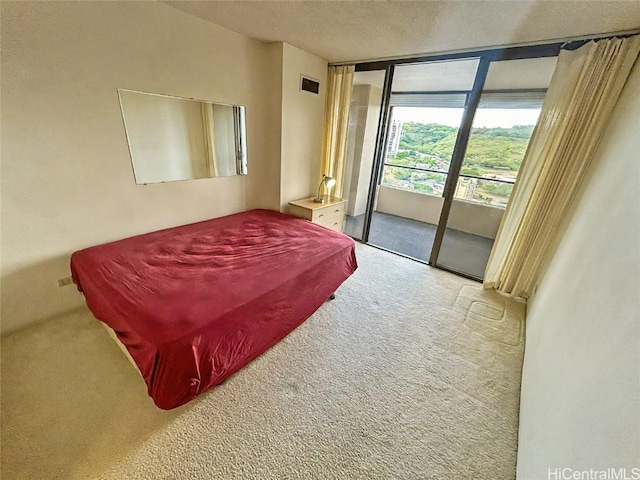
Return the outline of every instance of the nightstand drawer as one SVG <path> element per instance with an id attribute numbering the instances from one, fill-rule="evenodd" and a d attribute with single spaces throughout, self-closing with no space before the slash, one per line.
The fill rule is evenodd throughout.
<path id="1" fill-rule="evenodd" d="M 321 223 L 328 220 L 338 216 L 344 216 L 345 210 L 345 203 L 338 203 L 340 204 L 329 205 L 314 209 L 311 220 L 316 223 Z"/>
<path id="2" fill-rule="evenodd" d="M 313 223 L 317 224 L 325 227 L 342 233 L 344 220 L 344 215 L 339 215 L 324 219 L 318 220 Z"/>
<path id="3" fill-rule="evenodd" d="M 336 197 L 324 197 L 325 203 L 316 203 L 313 196 L 312 197 L 289 202 L 289 213 L 294 216 L 307 219 L 317 224 L 338 232 L 343 232 L 343 226 L 345 219 L 347 201 Z"/>

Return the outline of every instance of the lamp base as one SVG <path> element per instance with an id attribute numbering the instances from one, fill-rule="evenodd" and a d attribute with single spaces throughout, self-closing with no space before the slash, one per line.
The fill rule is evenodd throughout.
<path id="1" fill-rule="evenodd" d="M 321 197 L 317 197 L 312 200 L 316 203 L 325 203 L 325 199 Z"/>

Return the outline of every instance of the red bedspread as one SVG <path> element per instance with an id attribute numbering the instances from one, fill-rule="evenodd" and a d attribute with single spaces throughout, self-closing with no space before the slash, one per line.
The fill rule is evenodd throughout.
<path id="1" fill-rule="evenodd" d="M 71 258 L 72 276 L 93 314 L 112 328 L 135 360 L 148 387 L 148 392 L 158 407 L 168 409 L 182 405 L 210 387 L 217 384 L 272 346 L 307 319 L 357 268 L 353 239 L 303 220 L 267 210 L 254 210 L 243 213 L 189 225 L 167 229 L 85 249 L 74 253 Z"/>

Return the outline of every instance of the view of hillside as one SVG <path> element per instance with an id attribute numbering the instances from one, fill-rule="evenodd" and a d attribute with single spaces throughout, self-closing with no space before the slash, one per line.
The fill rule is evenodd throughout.
<path id="1" fill-rule="evenodd" d="M 506 128 L 474 128 L 470 137 L 467 151 L 461 173 L 485 178 L 486 180 L 461 177 L 455 197 L 501 206 L 505 205 L 519 169 L 534 127 L 529 125 Z M 432 169 L 442 172 L 448 171 L 458 128 L 433 123 L 429 124 L 415 123 L 403 123 L 397 151 L 387 157 L 386 163 Z M 441 195 L 447 175 L 439 173 L 418 171 L 411 169 L 385 166 L 384 183 L 387 185 Z M 495 180 L 501 180 L 511 183 L 504 183 Z"/>

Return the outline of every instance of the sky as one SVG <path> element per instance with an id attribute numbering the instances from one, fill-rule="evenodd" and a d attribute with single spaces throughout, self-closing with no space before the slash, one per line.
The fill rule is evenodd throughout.
<path id="1" fill-rule="evenodd" d="M 535 125 L 540 111 L 537 109 L 477 109 L 474 120 L 473 127 L 502 127 L 507 128 L 517 125 Z M 459 127 L 463 111 L 461 108 L 427 108 L 405 107 L 394 107 L 394 118 L 403 122 L 428 123 L 436 123 L 453 127 Z"/>

